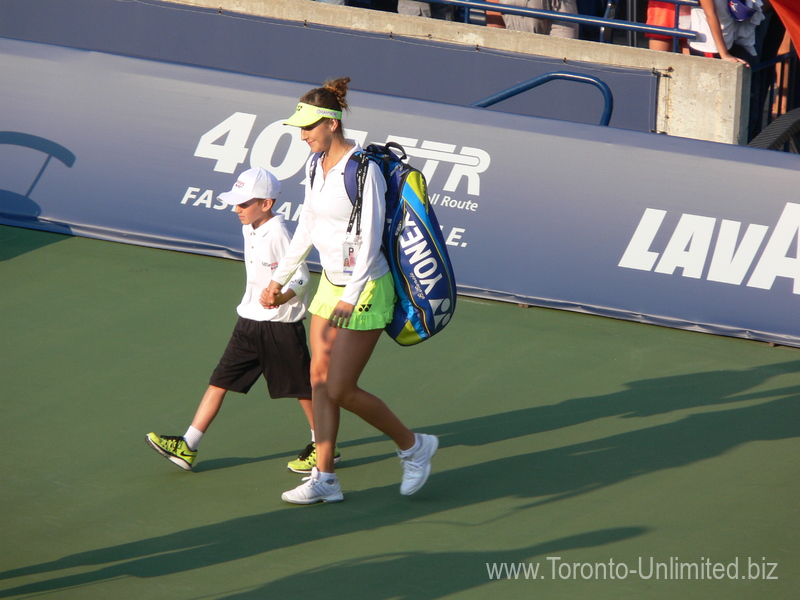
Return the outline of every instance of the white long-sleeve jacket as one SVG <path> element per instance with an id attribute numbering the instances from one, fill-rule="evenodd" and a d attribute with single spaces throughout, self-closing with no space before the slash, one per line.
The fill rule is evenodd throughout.
<path id="1" fill-rule="evenodd" d="M 273 280 L 283 285 L 299 265 L 308 255 L 312 247 L 317 248 L 324 271 L 331 283 L 345 287 L 341 300 L 355 305 L 367 281 L 378 279 L 389 271 L 389 266 L 381 249 L 383 226 L 385 218 L 385 181 L 376 165 L 370 161 L 364 188 L 361 227 L 362 244 L 352 275 L 345 274 L 343 248 L 352 207 L 344 185 L 344 168 L 353 153 L 362 148 L 358 143 L 348 140 L 354 147 L 324 176 L 321 161 L 317 165 L 312 187 L 309 175 L 311 160 L 306 164 L 306 185 L 304 205 L 297 228 L 287 251 L 273 275 Z"/>

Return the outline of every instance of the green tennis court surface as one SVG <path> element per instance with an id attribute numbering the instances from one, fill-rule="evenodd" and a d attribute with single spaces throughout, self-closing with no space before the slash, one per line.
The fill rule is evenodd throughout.
<path id="1" fill-rule="evenodd" d="M 391 443 L 352 415 L 343 415 L 341 433 L 343 504 L 300 507 L 283 504 L 279 494 L 301 482 L 285 465 L 309 441 L 306 423 L 295 400 L 269 400 L 262 381 L 246 396 L 231 394 L 201 445 L 195 472 L 183 472 L 145 446 L 145 433 L 183 434 L 235 322 L 245 272 L 239 262 L 0 227 L 0 342 L 2 346 L 0 432 L 0 598 L 115 599 L 237 599 L 327 598 L 357 600 L 465 598 L 664 599 L 788 599 L 800 596 L 800 483 L 800 350 L 561 312 L 461 298 L 454 322 L 440 336 L 415 348 L 401 348 L 385 336 L 361 382 L 381 397 L 415 430 L 439 434 L 441 444 L 428 485 L 414 497 L 399 496 L 400 467 Z"/>

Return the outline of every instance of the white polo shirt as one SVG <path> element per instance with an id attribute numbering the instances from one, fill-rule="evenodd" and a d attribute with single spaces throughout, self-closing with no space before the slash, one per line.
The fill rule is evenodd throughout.
<path id="1" fill-rule="evenodd" d="M 283 291 L 294 290 L 296 296 L 280 307 L 273 309 L 265 309 L 259 302 L 262 291 L 270 284 L 275 270 L 290 244 L 290 236 L 284 224 L 282 215 L 276 215 L 268 221 L 255 229 L 250 225 L 243 225 L 242 230 L 244 241 L 244 257 L 247 277 L 245 293 L 236 311 L 242 317 L 257 321 L 296 322 L 305 317 L 309 276 L 309 272 L 305 262 L 300 262 L 287 285 L 283 286 Z"/>
<path id="2" fill-rule="evenodd" d="M 360 145 L 352 140 L 347 141 L 355 146 L 347 153 L 324 176 L 321 159 L 317 164 L 312 188 L 309 176 L 310 159 L 306 166 L 306 185 L 303 209 L 291 244 L 274 275 L 274 280 L 281 283 L 289 277 L 297 264 L 305 259 L 313 246 L 318 250 L 322 266 L 328 278 L 333 284 L 345 287 L 341 300 L 355 305 L 368 280 L 377 279 L 389 272 L 389 266 L 381 248 L 385 209 L 386 182 L 375 164 L 370 161 L 365 184 L 361 220 L 362 245 L 352 275 L 344 273 L 344 261 L 343 246 L 352 209 L 352 205 L 346 191 L 344 181 L 344 168 L 353 153 L 361 149 Z"/>

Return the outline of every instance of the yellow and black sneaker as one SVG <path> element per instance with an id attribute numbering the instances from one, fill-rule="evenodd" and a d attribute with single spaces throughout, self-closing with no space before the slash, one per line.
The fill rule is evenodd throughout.
<path id="1" fill-rule="evenodd" d="M 188 446 L 184 438 L 180 436 L 159 436 L 152 432 L 146 435 L 146 443 L 154 450 L 178 466 L 185 470 L 191 470 L 197 454 L 197 450 L 191 450 Z"/>
<path id="2" fill-rule="evenodd" d="M 317 464 L 317 456 L 315 444 L 313 442 L 308 444 L 295 460 L 291 461 L 287 464 L 288 469 L 296 473 L 305 474 L 310 474 L 312 470 Z M 337 445 L 334 452 L 334 464 L 337 464 L 342 458 Z"/>

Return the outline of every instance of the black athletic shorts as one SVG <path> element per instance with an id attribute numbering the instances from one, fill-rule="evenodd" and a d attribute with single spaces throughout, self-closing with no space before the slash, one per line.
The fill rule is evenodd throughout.
<path id="1" fill-rule="evenodd" d="M 210 378 L 210 384 L 223 389 L 246 394 L 262 374 L 266 379 L 270 397 L 275 398 L 311 398 L 310 369 L 310 355 L 306 341 L 305 329 L 302 321 L 294 323 L 256 321 L 239 317 L 230 340 L 220 361 Z"/>

